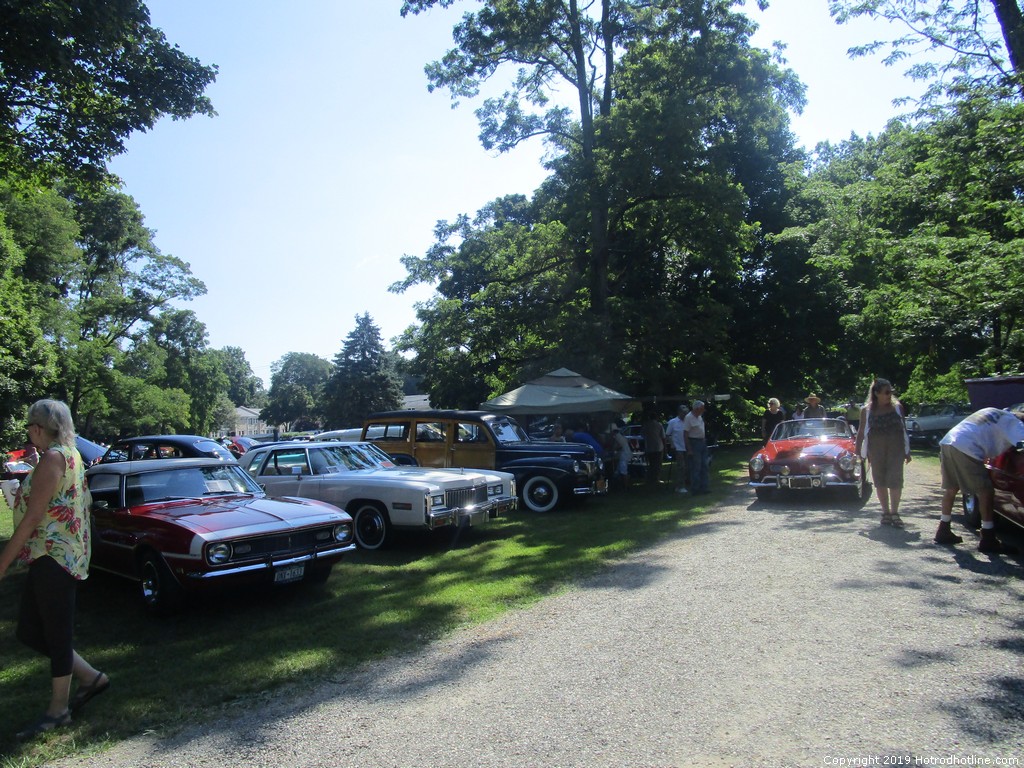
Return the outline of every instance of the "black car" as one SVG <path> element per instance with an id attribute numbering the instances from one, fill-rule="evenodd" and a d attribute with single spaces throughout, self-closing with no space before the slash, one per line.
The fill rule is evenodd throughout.
<path id="1" fill-rule="evenodd" d="M 106 463 L 143 460 L 175 458 L 214 458 L 223 460 L 234 461 L 234 457 L 227 447 L 210 438 L 193 435 L 151 435 L 118 439 L 113 443 L 100 460 L 100 463 Z"/>
<path id="2" fill-rule="evenodd" d="M 601 459 L 592 447 L 585 444 L 531 439 L 515 420 L 505 415 L 481 411 L 443 410 L 384 411 L 370 415 L 364 422 L 362 439 L 373 443 L 388 453 L 396 463 L 432 467 L 459 467 L 501 470 L 514 474 L 521 499 L 527 509 L 537 512 L 551 511 L 564 499 L 606 493 L 606 486 Z"/>

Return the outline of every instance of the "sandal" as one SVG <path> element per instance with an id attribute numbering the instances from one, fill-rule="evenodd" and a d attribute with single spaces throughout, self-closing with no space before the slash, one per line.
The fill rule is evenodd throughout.
<path id="1" fill-rule="evenodd" d="M 105 677 L 104 673 L 100 670 L 91 684 L 79 687 L 69 704 L 69 708 L 71 712 L 75 712 L 95 697 L 109 689 L 110 685 L 110 681 L 109 676 L 101 682 L 101 678 Z"/>
<path id="2" fill-rule="evenodd" d="M 893 517 L 892 513 L 888 512 L 883 512 L 881 515 L 880 525 L 893 525 Z"/>
<path id="3" fill-rule="evenodd" d="M 62 726 L 70 725 L 71 721 L 71 712 L 67 710 L 59 716 L 50 716 L 44 713 L 38 720 L 16 733 L 16 739 L 20 741 L 25 741 Z"/>
<path id="4" fill-rule="evenodd" d="M 889 524 L 895 527 L 900 528 L 904 527 L 904 523 L 898 513 L 891 513 L 890 520 Z"/>

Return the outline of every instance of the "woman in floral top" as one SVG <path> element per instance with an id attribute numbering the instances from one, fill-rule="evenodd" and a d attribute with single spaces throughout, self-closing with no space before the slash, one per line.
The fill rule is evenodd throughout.
<path id="1" fill-rule="evenodd" d="M 50 704 L 42 717 L 16 734 L 19 739 L 27 739 L 71 722 L 71 712 L 108 688 L 111 683 L 106 675 L 93 667 L 74 651 L 72 639 L 77 583 L 87 578 L 90 554 L 89 493 L 85 483 L 83 462 L 75 446 L 75 429 L 66 403 L 41 399 L 29 408 L 27 429 L 29 440 L 39 450 L 40 460 L 23 482 L 14 505 L 14 532 L 0 554 L 0 580 L 15 561 L 28 566 L 28 572 L 19 614 L 17 636 L 20 641 L 50 659 L 52 687 Z M 72 677 L 79 681 L 76 696 L 69 701 Z"/>

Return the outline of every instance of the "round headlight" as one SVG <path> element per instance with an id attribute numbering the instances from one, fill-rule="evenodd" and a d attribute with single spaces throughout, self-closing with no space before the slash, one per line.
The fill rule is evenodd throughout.
<path id="1" fill-rule="evenodd" d="M 575 474 L 579 474 L 581 470 L 580 464 L 578 461 L 574 461 L 573 464 L 573 473 Z"/>
<path id="2" fill-rule="evenodd" d="M 335 526 L 334 531 L 334 537 L 337 542 L 346 542 L 351 541 L 353 537 L 351 524 L 347 523 L 343 523 Z"/>
<path id="3" fill-rule="evenodd" d="M 760 455 L 756 455 L 750 460 L 749 465 L 752 471 L 756 472 L 760 472 L 764 469 L 765 463 L 764 458 Z"/>
<path id="4" fill-rule="evenodd" d="M 811 465 L 809 468 L 809 474 L 813 475 L 817 475 L 821 473 L 821 468 L 816 465 Z"/>
<path id="5" fill-rule="evenodd" d="M 838 464 L 841 470 L 848 472 L 852 470 L 856 464 L 856 460 L 854 456 L 850 454 L 846 454 L 839 459 Z"/>
<path id="6" fill-rule="evenodd" d="M 207 559 L 211 565 L 219 565 L 228 562 L 231 557 L 232 551 L 231 544 L 224 542 L 220 542 L 209 546 L 207 550 Z"/>

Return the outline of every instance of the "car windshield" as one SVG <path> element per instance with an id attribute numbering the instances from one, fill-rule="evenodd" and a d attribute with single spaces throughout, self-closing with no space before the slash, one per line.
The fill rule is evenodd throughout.
<path id="1" fill-rule="evenodd" d="M 928 405 L 922 405 L 916 415 L 920 417 L 935 416 L 949 416 L 954 415 L 954 406 L 947 404 L 932 404 Z"/>
<path id="2" fill-rule="evenodd" d="M 770 439 L 774 441 L 812 437 L 818 438 L 841 437 L 851 437 L 851 432 L 848 423 L 842 420 L 834 419 L 804 419 L 800 420 L 785 421 L 776 426 Z"/>
<path id="3" fill-rule="evenodd" d="M 489 423 L 494 434 L 499 443 L 505 443 L 521 442 L 529 440 L 528 436 L 518 424 L 517 422 L 507 418 L 495 420 Z"/>
<path id="4" fill-rule="evenodd" d="M 389 457 L 381 451 L 369 450 L 374 447 L 362 444 L 351 444 L 339 443 L 338 445 L 311 449 L 311 461 L 315 474 L 328 474 L 353 470 L 376 469 L 386 466 L 393 466 Z"/>
<path id="5" fill-rule="evenodd" d="M 151 472 L 145 472 L 126 476 L 125 489 L 127 506 L 178 499 L 200 498 L 228 494 L 262 494 L 261 490 L 239 467 L 232 465 L 175 468 Z"/>

